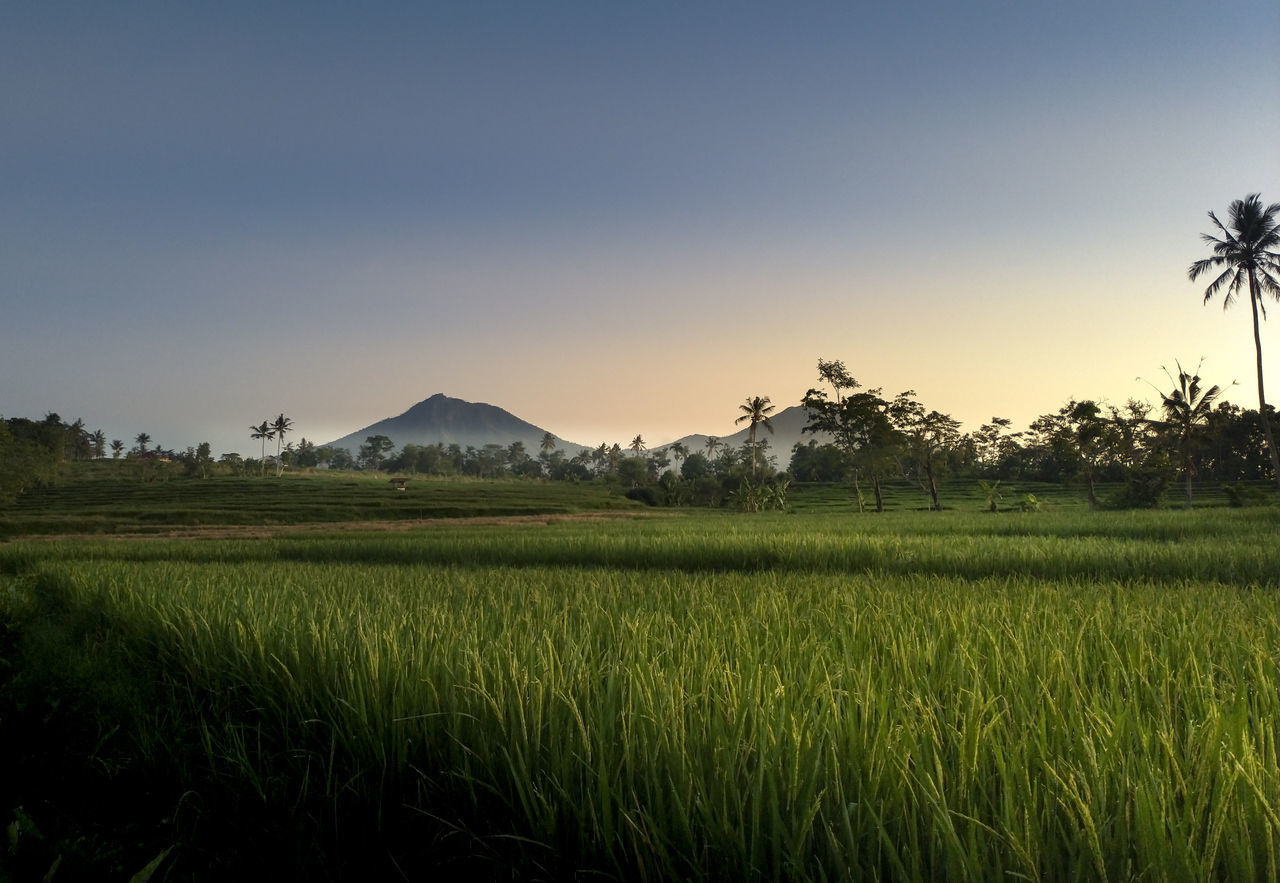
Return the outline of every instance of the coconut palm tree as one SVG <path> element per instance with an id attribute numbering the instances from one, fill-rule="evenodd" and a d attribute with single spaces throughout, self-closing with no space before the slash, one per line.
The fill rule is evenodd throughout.
<path id="1" fill-rule="evenodd" d="M 292 429 L 292 420 L 281 413 L 271 425 L 270 427 L 277 439 L 277 474 L 280 475 L 283 471 L 283 462 L 281 458 L 281 448 L 285 434 Z"/>
<path id="2" fill-rule="evenodd" d="M 751 449 L 752 465 L 753 478 L 757 472 L 758 458 L 758 451 L 756 447 L 756 440 L 757 426 L 762 425 L 772 434 L 775 430 L 768 417 L 775 409 L 769 397 L 761 397 L 757 396 L 747 398 L 744 404 L 740 405 L 738 409 L 744 413 L 735 420 L 735 425 L 749 421 L 749 445 Z"/>
<path id="3" fill-rule="evenodd" d="M 265 474 L 265 447 L 266 441 L 274 437 L 275 434 L 269 422 L 264 420 L 264 422 L 258 426 L 251 426 L 251 439 L 262 440 L 262 454 L 260 464 L 260 473 Z"/>
<path id="4" fill-rule="evenodd" d="M 628 447 L 633 451 L 635 456 L 639 457 L 647 448 L 646 444 L 640 434 L 637 434 L 630 443 Z"/>
<path id="5" fill-rule="evenodd" d="M 722 446 L 723 444 L 719 438 L 714 436 L 709 436 L 706 442 L 707 454 L 708 461 L 713 460 L 716 449 Z"/>
<path id="6" fill-rule="evenodd" d="M 689 451 L 687 446 L 681 442 L 677 441 L 668 446 L 667 451 L 671 457 L 677 464 L 677 468 L 688 455 Z"/>
<path id="7" fill-rule="evenodd" d="M 1280 487 L 1280 457 L 1269 421 L 1265 399 L 1259 317 L 1265 319 L 1264 294 L 1280 300 L 1280 225 L 1276 217 L 1280 212 L 1280 202 L 1263 207 L 1258 193 L 1230 203 L 1225 226 L 1211 210 L 1208 216 L 1222 235 L 1202 234 L 1203 241 L 1212 248 L 1214 255 L 1191 264 L 1187 274 L 1192 282 L 1210 271 L 1222 270 L 1205 290 L 1204 303 L 1224 290 L 1223 308 L 1230 308 L 1239 292 L 1247 289 L 1252 313 L 1260 417 L 1276 481 Z"/>
<path id="8" fill-rule="evenodd" d="M 105 434 L 100 428 L 89 435 L 89 439 L 92 446 L 93 456 L 97 459 L 101 459 L 105 457 L 107 441 Z"/>
<path id="9" fill-rule="evenodd" d="M 1180 363 L 1175 362 L 1179 370 L 1176 387 L 1170 395 L 1160 392 L 1165 426 L 1172 436 L 1179 455 L 1185 478 L 1185 506 L 1192 509 L 1192 478 L 1195 473 L 1193 454 L 1202 427 L 1207 424 L 1213 404 L 1223 391 L 1216 384 L 1205 391 L 1200 386 L 1199 365 L 1194 375 L 1182 369 Z"/>
<path id="10" fill-rule="evenodd" d="M 137 449 L 140 454 L 145 454 L 147 450 L 147 446 L 151 440 L 151 436 L 143 431 L 135 436 L 135 441 L 137 445 Z"/>

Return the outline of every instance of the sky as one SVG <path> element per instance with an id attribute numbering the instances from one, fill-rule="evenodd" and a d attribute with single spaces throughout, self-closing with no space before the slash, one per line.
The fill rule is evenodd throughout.
<path id="1" fill-rule="evenodd" d="M 768 395 L 781 411 L 817 383 L 817 359 L 840 359 L 865 387 L 906 391 L 972 429 L 998 415 L 1021 427 L 1075 399 L 1156 401 L 1178 359 L 1242 405 L 1258 406 L 1248 301 L 1226 311 L 1186 277 L 1189 263 L 1210 254 L 1200 237 L 1234 200 L 1255 192 L 1280 203 L 1280 10 L 1274 0 L 867 2 L 69 3 L 0 3 L 0 416 L 76 418 L 130 444 L 139 431 L 178 451 L 208 440 L 216 453 L 253 453 L 248 427 L 285 412 L 299 436 L 321 444 L 400 412 L 435 393 L 497 405 L 569 441 L 661 444 L 693 432 L 728 436 L 745 398 Z M 1262 328 L 1266 369 L 1280 368 L 1280 314 Z"/>

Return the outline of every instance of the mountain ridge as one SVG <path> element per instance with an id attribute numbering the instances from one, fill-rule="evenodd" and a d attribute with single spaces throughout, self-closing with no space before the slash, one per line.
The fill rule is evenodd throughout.
<path id="1" fill-rule="evenodd" d="M 808 422 L 807 412 L 801 405 L 788 407 L 769 416 L 769 421 L 773 428 L 772 434 L 761 425 L 757 427 L 756 441 L 769 441 L 768 454 L 777 458 L 777 467 L 785 469 L 790 461 L 793 447 L 796 443 L 805 444 L 814 439 L 820 444 L 832 441 L 828 433 L 803 433 L 803 428 Z M 664 450 L 677 443 L 683 444 L 692 453 L 706 453 L 706 442 L 713 436 L 696 433 L 682 437 L 674 442 L 657 447 Z M 750 426 L 729 435 L 717 437 L 722 444 L 737 448 L 745 444 L 749 440 Z"/>
<path id="2" fill-rule="evenodd" d="M 399 415 L 383 419 L 328 443 L 328 447 L 345 448 L 355 454 L 369 436 L 382 435 L 390 439 L 397 449 L 407 444 L 424 445 L 438 444 L 482 447 L 487 444 L 500 444 L 505 447 L 519 440 L 531 455 L 536 455 L 547 430 L 519 418 L 502 408 L 488 403 L 467 401 L 436 393 L 412 406 Z M 557 446 L 572 454 L 587 447 L 557 437 Z"/>
<path id="3" fill-rule="evenodd" d="M 382 435 L 390 439 L 397 449 L 407 444 L 430 445 L 440 443 L 480 448 L 487 444 L 499 444 L 505 447 L 519 440 L 531 455 L 536 455 L 548 430 L 526 421 L 500 407 L 485 402 L 471 402 L 436 392 L 395 417 L 388 417 L 327 443 L 328 447 L 345 448 L 355 455 L 369 436 Z M 805 409 L 797 404 L 769 416 L 775 432 L 757 426 L 757 440 L 769 441 L 768 453 L 776 458 L 779 468 L 786 468 L 794 444 L 817 440 L 820 444 L 831 440 L 825 433 L 811 434 L 801 432 L 808 419 Z M 679 442 L 693 453 L 704 453 L 709 434 L 693 433 L 669 443 L 654 446 L 654 450 L 664 450 Z M 749 439 L 749 426 L 729 435 L 718 437 L 722 444 L 740 448 Z M 562 439 L 553 432 L 557 446 L 570 456 L 593 447 Z M 618 439 L 620 445 L 628 440 Z"/>

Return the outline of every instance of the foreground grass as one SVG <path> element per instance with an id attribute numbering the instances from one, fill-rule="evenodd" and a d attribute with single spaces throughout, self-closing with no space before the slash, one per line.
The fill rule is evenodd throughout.
<path id="1" fill-rule="evenodd" d="M 0 548 L 12 658 L 22 662 L 5 693 L 31 739 L 26 756 L 57 755 L 49 740 L 84 743 L 89 773 L 75 769 L 79 788 L 117 796 L 126 782 L 140 847 L 110 857 L 131 872 L 170 845 L 163 867 L 172 879 L 253 875 L 351 877 L 446 870 L 489 878 L 567 878 L 587 872 L 622 879 L 1276 879 L 1278 808 L 1274 512 L 1220 511 L 996 516 L 900 513 L 878 518 L 704 516 L 517 528 L 449 527 L 392 536 L 313 536 L 254 541 L 12 543 Z M 38 806 L 41 786 L 76 797 L 76 785 L 43 768 L 10 785 L 9 805 Z"/>

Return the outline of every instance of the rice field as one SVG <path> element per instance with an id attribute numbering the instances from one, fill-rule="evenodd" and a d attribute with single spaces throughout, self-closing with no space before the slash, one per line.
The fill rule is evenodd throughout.
<path id="1" fill-rule="evenodd" d="M 155 879 L 298 878 L 365 879 L 465 873 L 477 879 L 758 880 L 1275 880 L 1279 874 L 1277 527 L 1275 510 L 1198 511 L 737 516 L 719 513 L 534 525 L 448 525 L 396 534 L 312 534 L 253 540 L 14 542 L 0 546 L 4 607 L 25 678 L 97 724 L 97 753 L 166 810 L 128 872 L 167 847 Z"/>

